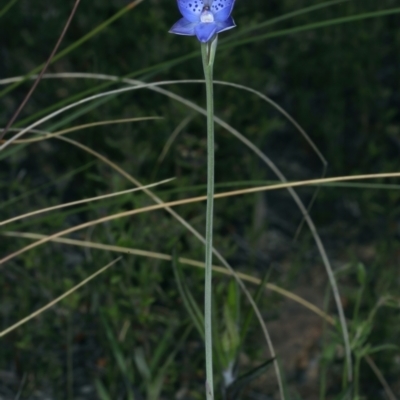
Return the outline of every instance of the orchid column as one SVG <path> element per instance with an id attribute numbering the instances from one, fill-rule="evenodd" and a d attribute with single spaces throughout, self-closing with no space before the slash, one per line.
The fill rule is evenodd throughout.
<path id="1" fill-rule="evenodd" d="M 205 328 L 206 366 L 206 390 L 207 400 L 214 400 L 212 344 L 212 259 L 213 207 L 214 185 L 214 118 L 213 95 L 213 67 L 217 44 L 217 36 L 220 32 L 236 27 L 231 14 L 235 0 L 177 0 L 179 9 L 183 17 L 171 28 L 170 32 L 181 35 L 196 36 L 201 43 L 203 66 L 206 84 L 207 110 L 207 133 L 208 153 L 207 196 L 206 229 L 205 272 L 205 308 L 204 312 Z"/>

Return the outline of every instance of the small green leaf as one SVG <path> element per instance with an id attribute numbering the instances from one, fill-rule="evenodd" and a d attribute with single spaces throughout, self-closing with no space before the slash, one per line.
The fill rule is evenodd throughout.
<path id="1" fill-rule="evenodd" d="M 357 266 L 357 278 L 359 283 L 361 287 L 364 287 L 366 283 L 367 274 L 364 266 L 361 262 Z"/>
<path id="2" fill-rule="evenodd" d="M 134 360 L 139 372 L 144 380 L 148 382 L 151 381 L 151 373 L 148 365 L 145 358 L 145 354 L 144 353 L 143 348 L 139 347 L 134 350 Z"/>
<path id="3" fill-rule="evenodd" d="M 109 394 L 107 390 L 99 379 L 96 379 L 94 383 L 100 400 L 111 400 L 111 396 Z"/>

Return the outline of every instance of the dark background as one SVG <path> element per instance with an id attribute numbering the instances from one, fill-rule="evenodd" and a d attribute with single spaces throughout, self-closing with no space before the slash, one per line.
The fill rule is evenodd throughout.
<path id="1" fill-rule="evenodd" d="M 280 105 L 303 127 L 328 162 L 327 176 L 396 172 L 399 168 L 400 137 L 399 102 L 400 35 L 398 14 L 305 29 L 294 34 L 289 29 L 348 16 L 400 7 L 398 0 L 348 1 L 297 16 L 248 33 L 244 29 L 321 2 L 285 0 L 278 1 L 238 0 L 233 13 L 238 28 L 220 35 L 214 78 L 254 88 Z M 149 386 L 133 354 L 144 354 L 150 364 L 162 341 L 161 356 L 152 371 L 152 380 L 172 351 L 177 352 L 166 370 L 162 398 L 203 399 L 203 342 L 195 329 L 178 345 L 179 339 L 191 320 L 179 294 L 170 262 L 125 255 L 121 263 L 37 318 L 0 339 L 0 399 L 27 399 L 126 399 L 131 393 L 141 400 Z M 379 346 L 398 342 L 400 331 L 399 304 L 399 197 L 395 179 L 322 187 L 311 212 L 337 275 L 343 303 L 353 338 L 367 320 L 371 329 L 362 345 Z M 78 125 L 107 120 L 159 115 L 161 120 L 110 125 L 77 131 L 66 136 L 86 145 L 111 160 L 144 184 L 172 177 L 178 179 L 154 190 L 165 201 L 205 194 L 206 170 L 205 120 L 201 115 L 158 93 L 140 90 L 106 98 L 74 109 L 38 127 L 51 132 Z M 235 268 L 261 278 L 269 271 L 269 280 L 336 314 L 335 305 L 329 301 L 326 274 L 309 230 L 305 225 L 294 241 L 302 215 L 285 190 L 216 201 L 215 245 Z M 143 81 L 202 79 L 200 47 L 196 39 L 166 33 L 180 16 L 174 0 L 146 0 L 51 65 L 50 73 L 80 72 L 124 77 L 129 74 Z M 0 154 L 0 220 L 48 206 L 130 188 L 133 184 L 92 155 L 60 140 L 48 140 L 28 145 L 13 145 Z M 290 395 L 293 399 L 335 398 L 341 390 L 343 363 L 340 336 L 328 332 L 319 317 L 268 291 L 259 304 L 277 347 Z M 115 258 L 117 253 L 49 243 L 18 256 L 0 267 L 0 329 L 4 329 L 34 311 Z M 324 165 L 306 141 L 276 110 L 251 93 L 215 85 L 215 113 L 249 139 L 277 165 L 289 181 L 321 177 Z M 0 19 L 0 79 L 25 75 L 46 60 L 72 8 L 72 1 L 59 2 L 18 0 Z M 171 254 L 174 249 L 184 257 L 203 260 L 203 246 L 165 212 L 159 211 L 111 221 L 70 236 L 77 239 Z M 218 192 L 278 180 L 266 165 L 226 130 L 216 127 L 216 179 Z M 0 227 L 0 234 L 12 231 L 48 234 L 103 216 L 152 204 L 146 195 L 138 193 L 42 215 Z M 14 127 L 24 127 L 85 91 L 99 92 L 123 86 L 122 82 L 96 89 L 103 81 L 95 79 L 43 79 Z M 83 0 L 59 51 L 67 48 L 130 3 L 126 1 Z M 263 362 L 268 355 L 255 319 L 239 356 L 241 373 Z M 400 397 L 400 352 L 391 348 L 371 355 L 394 392 Z M 1 85 L 0 118 L 4 127 L 33 83 L 27 81 L 5 94 Z M 381 384 L 366 363 L 360 362 L 360 393 L 370 400 L 386 398 Z M 266 399 L 278 398 L 273 375 L 255 380 L 243 398 Z M 167 89 L 204 107 L 206 94 L 202 84 L 168 85 Z M 195 203 L 176 210 L 200 232 L 204 231 L 204 204 Z M 195 297 L 202 305 L 202 271 L 184 267 L 185 278 Z M 229 280 L 215 274 L 216 314 L 221 312 L 228 295 Z M 32 242 L 28 239 L 1 236 L 0 245 L 2 257 Z M 191 120 L 179 134 L 161 164 L 157 161 L 171 133 L 189 115 Z M 316 188 L 297 189 L 305 205 L 310 201 Z M 242 295 L 238 301 L 244 316 L 250 308 Z M 168 62 L 198 51 L 197 55 L 183 62 Z M 390 303 L 390 307 L 382 307 L 371 317 L 376 305 Z M 360 279 L 360 264 L 367 271 L 365 280 Z M 265 40 L 259 34 L 282 32 Z"/>

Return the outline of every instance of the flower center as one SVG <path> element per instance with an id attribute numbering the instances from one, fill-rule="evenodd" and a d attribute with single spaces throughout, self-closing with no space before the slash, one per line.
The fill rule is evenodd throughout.
<path id="1" fill-rule="evenodd" d="M 200 17 L 200 21 L 203 23 L 210 23 L 214 22 L 214 18 L 213 13 L 207 10 L 205 10 L 201 13 Z"/>

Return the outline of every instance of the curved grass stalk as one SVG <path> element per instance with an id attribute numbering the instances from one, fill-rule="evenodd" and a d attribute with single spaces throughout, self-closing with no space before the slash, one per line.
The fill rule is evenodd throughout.
<path id="1" fill-rule="evenodd" d="M 165 144 L 156 162 L 158 167 L 161 163 L 162 163 L 169 151 L 173 143 L 181 132 L 182 132 L 182 130 L 186 128 L 193 118 L 193 115 L 189 115 L 189 116 L 183 119 L 173 131 L 168 139 Z"/>
<path id="2" fill-rule="evenodd" d="M 4 226 L 10 223 L 15 222 L 19 220 L 28 218 L 37 215 L 60 209 L 69 207 L 94 201 L 99 201 L 105 199 L 123 195 L 126 194 L 151 188 L 170 182 L 176 178 L 170 178 L 168 179 L 151 184 L 142 187 L 138 187 L 122 191 L 112 193 L 104 195 L 97 196 L 90 198 L 75 201 L 67 203 L 59 204 L 54 206 L 41 209 L 37 210 L 24 214 L 22 214 L 4 221 L 0 221 L 0 227 Z"/>

